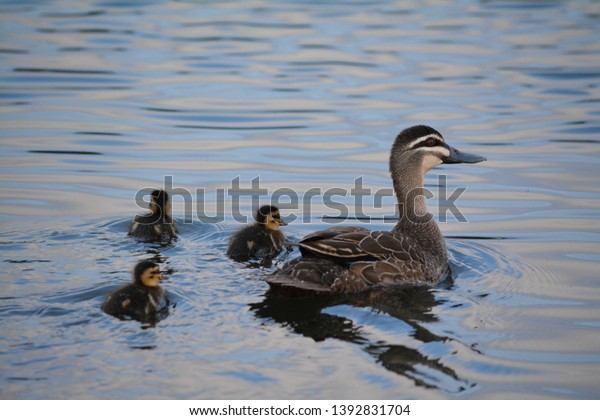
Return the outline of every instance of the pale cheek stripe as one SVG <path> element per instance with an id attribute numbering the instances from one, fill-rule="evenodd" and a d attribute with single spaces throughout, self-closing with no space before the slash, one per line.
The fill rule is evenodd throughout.
<path id="1" fill-rule="evenodd" d="M 450 156 L 450 154 L 449 150 L 441 146 L 437 146 L 433 148 L 423 148 L 425 149 L 429 152 L 434 153 L 438 153 L 443 156 L 446 157 Z"/>
<path id="2" fill-rule="evenodd" d="M 426 171 L 436 166 L 442 162 L 443 161 L 443 157 L 436 155 L 432 154 L 430 155 L 426 155 L 423 161 L 422 168 L 426 169 L 424 170 Z"/>
<path id="3" fill-rule="evenodd" d="M 426 139 L 431 137 L 443 142 L 444 141 L 442 137 L 435 135 L 437 134 L 430 134 L 423 136 L 418 138 L 418 139 L 412 141 L 408 146 L 409 149 L 413 147 L 416 144 Z"/>

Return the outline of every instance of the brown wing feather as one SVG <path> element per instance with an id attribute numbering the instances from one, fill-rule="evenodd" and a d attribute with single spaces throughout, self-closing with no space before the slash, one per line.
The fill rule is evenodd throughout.
<path id="1" fill-rule="evenodd" d="M 360 248 L 359 244 L 369 233 L 368 229 L 353 227 L 335 227 L 333 228 L 316 232 L 307 236 L 299 242 L 299 248 L 302 254 L 306 256 L 311 255 L 342 261 L 354 261 L 363 259 L 369 255 Z"/>
<path id="2" fill-rule="evenodd" d="M 410 239 L 392 232 L 380 231 L 373 231 L 359 243 L 359 247 L 371 257 L 373 261 L 362 261 L 351 263 L 350 271 L 372 284 L 403 284 L 417 282 L 424 280 L 424 257 L 416 251 L 417 247 Z"/>
<path id="3" fill-rule="evenodd" d="M 425 262 L 425 257 L 417 252 L 418 247 L 411 239 L 393 232 L 381 231 L 373 231 L 359 243 L 359 247 L 365 252 L 375 259 L 379 260 L 406 261 L 416 261 L 422 264 Z"/>
<path id="4" fill-rule="evenodd" d="M 431 280 L 425 277 L 425 256 L 419 252 L 417 244 L 412 240 L 394 232 L 380 231 L 370 231 L 360 228 L 336 227 L 308 235 L 298 244 L 303 256 L 287 264 L 280 271 L 266 279 L 271 285 L 288 286 L 316 292 L 333 293 L 356 293 L 377 285 L 408 284 L 416 284 Z"/>
<path id="5" fill-rule="evenodd" d="M 407 284 L 418 283 L 424 280 L 423 275 L 423 264 L 417 261 L 402 261 L 391 259 L 384 261 L 362 262 L 353 263 L 350 267 L 351 272 L 373 284 L 387 285 L 398 284 Z"/>
<path id="6" fill-rule="evenodd" d="M 266 280 L 270 285 L 275 287 L 274 291 L 283 291 L 287 293 L 286 289 L 291 288 L 313 293 L 322 293 L 326 294 L 335 293 L 355 293 L 363 291 L 372 286 L 372 284 L 350 271 L 347 266 L 337 263 L 333 261 L 315 257 L 300 257 L 286 263 L 281 270 L 266 278 Z"/>
<path id="7" fill-rule="evenodd" d="M 323 239 L 328 239 L 336 236 L 341 234 L 356 233 L 366 233 L 370 232 L 367 229 L 359 227 L 342 226 L 338 226 L 327 229 L 319 231 L 314 232 L 307 235 L 301 240 L 301 243 L 311 241 Z"/>

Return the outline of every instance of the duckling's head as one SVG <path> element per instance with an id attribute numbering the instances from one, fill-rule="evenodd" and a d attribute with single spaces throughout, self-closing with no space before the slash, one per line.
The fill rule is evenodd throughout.
<path id="1" fill-rule="evenodd" d="M 406 129 L 399 133 L 392 147 L 390 158 L 390 171 L 394 179 L 401 178 L 407 171 L 409 177 L 414 171 L 418 171 L 422 176 L 432 168 L 442 163 L 477 163 L 487 159 L 482 156 L 461 152 L 447 144 L 441 134 L 436 130 L 428 126 L 422 125 L 418 125 Z"/>
<path id="2" fill-rule="evenodd" d="M 268 205 L 264 205 L 257 210 L 256 214 L 255 219 L 258 224 L 262 226 L 266 229 L 272 231 L 276 231 L 280 228 L 278 227 L 287 225 L 287 223 L 281 219 L 280 213 L 278 208 L 274 206 Z"/>
<path id="3" fill-rule="evenodd" d="M 135 266 L 134 271 L 134 282 L 136 285 L 140 285 L 148 287 L 156 287 L 162 278 L 160 271 L 160 266 L 152 261 L 148 260 L 145 260 L 140 262 Z"/>
<path id="4" fill-rule="evenodd" d="M 163 190 L 153 190 L 151 196 L 150 209 L 153 215 L 163 215 L 170 216 L 171 211 L 170 206 L 169 200 L 169 196 L 167 192 Z"/>

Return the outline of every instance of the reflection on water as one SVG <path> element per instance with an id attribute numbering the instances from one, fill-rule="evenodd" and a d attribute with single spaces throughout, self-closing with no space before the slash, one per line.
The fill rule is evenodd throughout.
<path id="1" fill-rule="evenodd" d="M 488 248 L 474 243 L 452 241 L 450 250 L 452 277 L 434 288 L 416 286 L 376 289 L 356 295 L 344 296 L 324 296 L 318 295 L 290 296 L 274 290 L 269 290 L 262 301 L 249 305 L 258 317 L 271 320 L 304 336 L 320 341 L 332 338 L 350 342 L 359 346 L 385 368 L 410 379 L 418 386 L 439 389 L 448 394 L 458 394 L 474 388 L 477 384 L 459 376 L 455 370 L 443 363 L 444 355 L 452 354 L 456 345 L 478 356 L 483 356 L 476 342 L 461 342 L 457 336 L 446 332 L 436 333 L 430 326 L 440 321 L 434 308 L 448 303 L 449 299 L 439 296 L 439 292 L 462 294 L 460 288 L 455 285 L 455 279 L 462 277 L 481 279 L 485 271 L 496 273 L 505 277 L 508 282 L 515 282 L 524 274 L 527 267 L 516 258 L 512 261 Z M 407 344 L 393 344 L 393 340 L 374 340 L 365 327 L 404 332 L 399 341 Z M 476 295 L 478 299 L 495 299 L 489 293 L 481 292 Z M 451 298 L 453 308 L 462 307 L 457 298 Z M 370 308 L 366 313 L 352 308 Z"/>
<path id="2" fill-rule="evenodd" d="M 597 284 L 600 202 L 599 24 L 600 4 L 582 1 L 546 2 L 467 1 L 450 5 L 385 1 L 376 4 L 323 2 L 119 2 L 54 0 L 45 2 L 3 2 L 0 6 L 0 211 L 1 291 L 0 378 L 2 398 L 579 398 L 598 398 L 599 294 Z M 292 241 L 335 222 L 389 230 L 385 215 L 394 214 L 393 199 L 369 208 L 370 224 L 355 216 L 360 208 L 349 197 L 336 197 L 350 212 L 346 222 L 310 190 L 353 189 L 358 178 L 372 192 L 390 188 L 387 161 L 391 141 L 402 128 L 423 122 L 439 129 L 453 146 L 488 156 L 486 164 L 460 168 L 436 168 L 425 183 L 439 197 L 439 176 L 446 175 L 448 191 L 468 187 L 455 204 L 470 223 L 460 223 L 451 216 L 442 224 L 452 263 L 453 282 L 434 288 L 408 288 L 333 300 L 273 297 L 262 278 L 298 252 L 280 256 L 269 266 L 240 265 L 225 258 L 228 237 L 240 226 L 232 220 L 231 201 L 219 202 L 219 192 L 237 180 L 244 189 L 258 176 L 267 201 L 282 187 L 299 196 L 300 208 L 286 210 L 300 217 L 284 230 Z M 152 326 L 113 319 L 98 310 L 106 293 L 129 281 L 134 262 L 147 258 L 159 260 L 166 274 L 163 283 L 170 299 L 169 316 Z M 194 201 L 192 211 L 225 219 L 216 225 L 189 215 L 182 195 L 174 195 L 174 213 L 181 231 L 177 242 L 164 246 L 140 243 L 126 235 L 131 217 L 139 211 L 133 198 L 139 189 L 163 187 L 169 176 L 175 189 L 204 190 L 203 202 Z M 442 221 L 447 215 L 434 198 L 429 205 Z M 242 196 L 241 211 L 251 216 L 253 204 Z"/>
<path id="3" fill-rule="evenodd" d="M 339 305 L 366 306 L 403 321 L 412 331 L 407 335 L 420 344 L 443 343 L 451 338 L 437 336 L 429 331 L 423 324 L 436 321 L 435 317 L 430 315 L 431 308 L 437 305 L 434 295 L 425 288 L 412 287 L 393 292 L 380 290 L 363 295 L 336 299 L 329 297 L 300 297 L 290 298 L 268 295 L 262 302 L 250 305 L 258 317 L 270 319 L 285 326 L 292 328 L 294 332 L 318 341 L 333 338 L 349 342 L 360 346 L 379 363 L 389 370 L 411 379 L 415 385 L 430 388 L 436 388 L 451 394 L 460 392 L 473 386 L 467 380 L 459 378 L 454 370 L 444 365 L 439 358 L 432 358 L 413 347 L 370 340 L 368 335 L 361 334 L 361 327 L 356 325 L 352 320 L 342 316 L 325 312 L 326 308 L 333 307 L 334 311 Z"/>

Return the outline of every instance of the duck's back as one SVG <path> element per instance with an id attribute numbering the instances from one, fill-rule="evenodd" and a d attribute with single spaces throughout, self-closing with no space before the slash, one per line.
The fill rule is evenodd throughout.
<path id="1" fill-rule="evenodd" d="M 410 227 L 410 232 L 405 231 L 403 226 L 398 226 L 392 231 L 369 231 L 362 228 L 338 227 L 316 232 L 305 237 L 298 245 L 303 256 L 289 262 L 280 270 L 266 279 L 270 284 L 328 293 L 356 293 L 375 286 L 392 285 L 434 284 L 447 274 L 447 254 L 443 238 L 436 224 L 429 226 Z"/>

